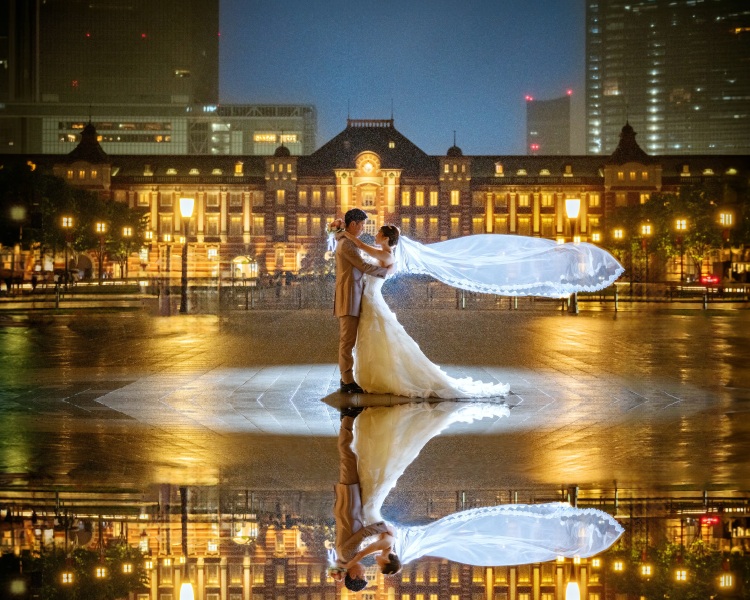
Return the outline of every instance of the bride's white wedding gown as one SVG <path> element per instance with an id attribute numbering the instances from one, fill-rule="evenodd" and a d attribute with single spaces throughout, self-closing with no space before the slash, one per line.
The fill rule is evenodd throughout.
<path id="1" fill-rule="evenodd" d="M 354 373 L 356 382 L 369 393 L 398 395 L 413 398 L 439 398 L 443 399 L 500 397 L 507 395 L 509 388 L 508 384 L 486 383 L 468 378 L 453 378 L 429 360 L 399 322 L 383 298 L 382 289 L 385 279 L 366 276 L 356 343 L 354 351 Z"/>
<path id="2" fill-rule="evenodd" d="M 397 531 L 395 550 L 404 565 L 423 556 L 437 557 L 477 566 L 501 566 L 550 561 L 561 555 L 569 558 L 593 556 L 605 550 L 617 540 L 624 530 L 612 516 L 595 509 L 579 509 L 563 503 L 548 503 L 535 505 L 503 505 L 477 508 L 458 512 L 426 525 L 410 526 L 394 524 Z M 434 404 L 423 402 L 365 409 L 355 420 L 353 449 L 357 455 L 365 525 L 382 520 L 381 508 L 385 499 L 401 475 L 428 441 L 456 422 L 470 423 L 481 418 L 509 416 L 509 409 L 505 404 L 481 402 L 441 402 Z"/>

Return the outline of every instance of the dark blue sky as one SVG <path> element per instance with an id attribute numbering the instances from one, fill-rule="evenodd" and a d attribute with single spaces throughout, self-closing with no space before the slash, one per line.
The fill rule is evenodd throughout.
<path id="1" fill-rule="evenodd" d="M 221 0 L 221 101 L 227 103 L 314 103 L 318 112 L 318 146 L 323 144 L 346 127 L 347 110 L 352 118 L 390 118 L 392 100 L 396 128 L 429 154 L 444 154 L 453 142 L 453 130 L 465 154 L 525 154 L 525 94 L 544 100 L 560 96 L 573 89 L 573 153 L 583 153 L 583 122 L 585 51 L 585 0 L 379 0 L 371 3 L 342 0 Z"/>

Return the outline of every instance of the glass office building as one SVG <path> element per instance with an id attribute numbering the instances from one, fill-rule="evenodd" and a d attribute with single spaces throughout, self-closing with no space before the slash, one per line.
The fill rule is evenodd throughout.
<path id="1" fill-rule="evenodd" d="M 617 145 L 622 124 L 627 121 L 642 134 L 640 142 L 648 154 L 747 154 L 750 150 L 750 3 L 742 0 L 587 0 L 586 79 L 587 153 L 609 155 Z"/>

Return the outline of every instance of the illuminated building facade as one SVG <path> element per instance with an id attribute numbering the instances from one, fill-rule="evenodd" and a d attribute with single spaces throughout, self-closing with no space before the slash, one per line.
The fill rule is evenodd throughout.
<path id="1" fill-rule="evenodd" d="M 76 186 L 88 187 L 113 200 L 147 211 L 152 242 L 131 258 L 128 271 L 132 276 L 179 275 L 179 238 L 186 233 L 190 250 L 189 277 L 251 277 L 282 272 L 305 273 L 310 258 L 325 251 L 325 224 L 355 206 L 372 214 L 365 231 L 373 235 L 383 223 L 396 223 L 407 236 L 428 243 L 478 233 L 514 234 L 570 241 L 574 236 L 596 244 L 612 238 L 608 220 L 618 208 L 643 203 L 653 191 L 676 192 L 681 185 L 720 180 L 729 194 L 733 187 L 745 186 L 750 172 L 750 159 L 745 156 L 649 156 L 637 145 L 635 132 L 629 124 L 622 128 L 619 145 L 609 157 L 579 156 L 466 156 L 455 145 L 443 156 L 429 156 L 394 128 L 393 120 L 349 120 L 345 129 L 311 155 L 293 156 L 286 146 L 279 146 L 272 156 L 102 156 L 95 129 L 87 126 L 75 154 L 25 156 Z M 178 207 L 181 196 L 195 198 L 195 209 L 187 232 L 183 231 Z M 580 199 L 580 212 L 574 223 L 566 215 L 566 199 Z M 165 264 L 167 254 L 174 263 Z"/>
<path id="2" fill-rule="evenodd" d="M 526 153 L 530 155 L 570 155 L 570 93 L 562 97 L 548 100 L 538 100 L 530 96 L 526 96 L 526 114 L 527 138 Z"/>
<path id="3" fill-rule="evenodd" d="M 750 77 L 747 64 L 750 59 L 750 12 L 744 0 L 669 1 L 665 0 L 588 0 L 586 21 L 586 118 L 588 154 L 608 155 L 615 149 L 622 123 L 629 121 L 642 135 L 642 147 L 651 155 L 722 154 L 750 154 Z"/>

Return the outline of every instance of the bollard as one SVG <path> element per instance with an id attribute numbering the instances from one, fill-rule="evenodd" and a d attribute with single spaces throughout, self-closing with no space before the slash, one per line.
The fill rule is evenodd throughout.
<path id="1" fill-rule="evenodd" d="M 707 291 L 704 291 L 703 300 L 703 308 L 704 310 L 708 308 L 708 295 Z"/>
<path id="2" fill-rule="evenodd" d="M 59 282 L 57 282 L 55 288 L 56 286 L 56 295 L 55 308 L 59 308 L 60 298 L 60 286 Z"/>
<path id="3" fill-rule="evenodd" d="M 614 306 L 615 312 L 618 312 L 619 306 L 619 298 L 617 289 L 615 289 L 614 296 Z"/>
<path id="4" fill-rule="evenodd" d="M 517 310 L 518 308 L 518 298 L 519 297 L 515 296 L 513 298 L 513 306 L 514 310 Z"/>

